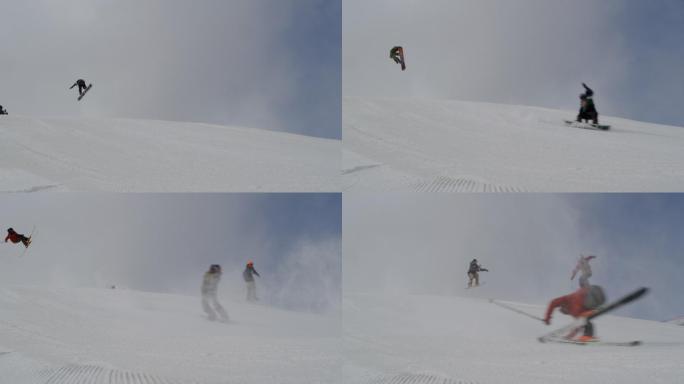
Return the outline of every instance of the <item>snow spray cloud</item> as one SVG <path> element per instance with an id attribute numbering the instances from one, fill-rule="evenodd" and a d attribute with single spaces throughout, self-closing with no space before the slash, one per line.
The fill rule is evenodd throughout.
<path id="1" fill-rule="evenodd" d="M 468 100 L 538 106 L 573 110 L 577 109 L 581 83 L 586 82 L 596 90 L 599 109 L 602 114 L 684 126 L 684 117 L 679 106 L 684 98 L 684 90 L 676 80 L 684 77 L 684 47 L 681 43 L 684 33 L 684 7 L 679 0 L 648 2 L 628 0 L 582 0 L 570 2 L 561 0 L 375 0 L 345 0 L 343 6 L 343 93 L 345 97 L 409 97 Z M 403 45 L 408 68 L 402 73 L 389 59 L 389 49 L 395 45 Z M 643 19 L 658 20 L 658 23 L 644 23 Z"/>
<path id="2" fill-rule="evenodd" d="M 0 0 L 0 33 L 5 36 L 0 71 L 3 86 L 0 90 L 0 103 L 14 115 L 120 117 L 203 122 L 278 130 L 329 138 L 340 138 L 340 86 L 341 5 L 339 0 L 118 0 L 20 1 Z M 94 90 L 84 102 L 75 103 L 75 91 L 67 89 L 78 77 L 94 82 Z"/>
<path id="3" fill-rule="evenodd" d="M 318 242 L 304 240 L 287 255 L 284 262 L 279 264 L 276 270 L 264 276 L 262 284 L 264 288 L 263 300 L 273 305 L 287 309 L 320 313 L 339 313 L 341 301 L 341 245 L 339 237 Z"/>
<path id="4" fill-rule="evenodd" d="M 365 292 L 387 294 L 475 295 L 533 303 L 546 304 L 549 299 L 576 290 L 578 282 L 570 280 L 570 275 L 580 254 L 595 254 L 593 283 L 602 285 L 610 296 L 615 297 L 643 285 L 654 287 L 650 296 L 623 310 L 622 314 L 658 320 L 675 317 L 682 311 L 681 302 L 673 292 L 681 292 L 682 284 L 678 276 L 684 269 L 684 245 L 677 231 L 684 219 L 684 209 L 678 209 L 660 195 L 637 195 L 624 197 L 627 201 L 617 202 L 617 196 L 546 194 L 502 195 L 443 195 L 397 194 L 391 196 L 351 195 L 345 198 L 343 281 L 344 292 Z M 475 258 L 490 271 L 479 274 L 486 284 L 475 291 L 466 291 L 468 263 Z M 676 196 L 674 204 L 684 207 L 684 196 Z M 669 218 L 660 217 L 656 212 L 664 211 L 669 208 Z M 667 270 L 652 267 L 654 263 L 661 263 Z M 659 211 L 652 208 L 654 204 L 660 206 Z"/>

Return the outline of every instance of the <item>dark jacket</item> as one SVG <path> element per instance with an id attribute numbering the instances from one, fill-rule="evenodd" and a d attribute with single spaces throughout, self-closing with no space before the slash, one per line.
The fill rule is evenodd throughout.
<path id="1" fill-rule="evenodd" d="M 468 273 L 476 273 L 480 271 L 488 271 L 487 269 L 483 268 L 479 265 L 478 265 L 476 261 L 472 261 L 469 268 Z"/>
<path id="2" fill-rule="evenodd" d="M 86 86 L 86 84 L 85 80 L 82 79 L 78 79 L 69 89 L 71 89 L 77 86 L 79 86 L 79 88 L 85 88 Z"/>

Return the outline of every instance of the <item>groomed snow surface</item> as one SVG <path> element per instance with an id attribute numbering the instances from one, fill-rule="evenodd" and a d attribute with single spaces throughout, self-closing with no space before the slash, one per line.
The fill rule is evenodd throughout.
<path id="1" fill-rule="evenodd" d="M 464 297 L 348 293 L 344 295 L 342 325 L 339 317 L 292 312 L 244 302 L 235 298 L 222 300 L 231 317 L 230 323 L 209 322 L 202 314 L 198 298 L 118 289 L 0 287 L 0 382 L 16 384 L 78 383 L 83 384 L 264 383 L 453 384 L 462 383 L 677 383 L 684 374 L 684 330 L 679 325 L 605 315 L 595 321 L 599 337 L 606 341 L 642 340 L 644 345 L 629 347 L 538 343 L 537 337 L 571 322 L 569 318 L 556 312 L 551 327 L 489 303 L 485 287 L 464 291 Z M 543 314 L 544 306 L 505 302 L 510 305 L 538 316 Z"/>
<path id="2" fill-rule="evenodd" d="M 0 117 L 0 192 L 73 191 L 160 192 L 339 192 L 340 141 L 248 128 L 219 126 L 206 124 L 122 119 L 69 118 L 35 118 L 9 115 Z"/>
<path id="3" fill-rule="evenodd" d="M 605 341 L 642 340 L 644 345 L 630 347 L 539 343 L 538 337 L 571 322 L 571 318 L 556 312 L 551 326 L 489 303 L 485 286 L 465 291 L 465 297 L 447 297 L 424 295 L 394 296 L 346 292 L 343 303 L 345 336 L 345 375 L 348 383 L 394 384 L 519 383 L 542 384 L 555 383 L 600 384 L 651 383 L 680 383 L 684 374 L 684 331 L 681 326 L 659 322 L 604 315 L 595 320 L 598 336 Z M 542 318 L 545 306 L 504 302 Z"/>
<path id="4" fill-rule="evenodd" d="M 684 128 L 659 125 L 601 116 L 601 123 L 612 126 L 609 132 L 569 127 L 562 122 L 576 116 L 577 111 L 563 111 L 531 107 L 455 101 L 345 98 L 343 102 L 343 191 L 502 192 L 678 192 L 684 190 Z"/>
<path id="5" fill-rule="evenodd" d="M 31 287 L 0 288 L 0 383 L 15 384 L 159 384 L 182 383 L 337 383 L 340 376 L 340 343 L 341 327 L 339 315 L 332 316 L 293 312 L 227 299 L 221 300 L 231 317 L 230 323 L 209 322 L 202 313 L 200 298 L 125 290 L 70 288 L 54 289 Z"/>

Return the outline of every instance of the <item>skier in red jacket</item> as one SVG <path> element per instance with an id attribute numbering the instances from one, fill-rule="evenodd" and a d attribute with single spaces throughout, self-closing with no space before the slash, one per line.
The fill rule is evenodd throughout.
<path id="1" fill-rule="evenodd" d="M 9 228 L 7 231 L 8 233 L 5 239 L 5 243 L 9 242 L 8 241 L 8 240 L 15 244 L 21 242 L 27 249 L 31 242 L 31 238 L 27 237 L 22 234 L 17 233 L 13 228 Z"/>
<path id="2" fill-rule="evenodd" d="M 571 340 L 583 327 L 584 332 L 578 341 L 590 341 L 595 340 L 595 329 L 588 317 L 595 311 L 592 311 L 605 302 L 605 296 L 601 287 L 587 285 L 570 294 L 553 299 L 549 304 L 544 321 L 548 326 L 551 322 L 551 315 L 556 308 L 559 308 L 562 313 L 578 318 L 586 318 L 586 323 L 582 326 L 572 329 L 569 334 L 564 337 Z"/>

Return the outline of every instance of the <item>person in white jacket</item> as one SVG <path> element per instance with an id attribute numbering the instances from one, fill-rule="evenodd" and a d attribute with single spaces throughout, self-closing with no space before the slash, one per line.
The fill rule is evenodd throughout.
<path id="1" fill-rule="evenodd" d="M 220 281 L 222 273 L 220 265 L 215 264 L 210 266 L 210 268 L 204 275 L 203 282 L 201 287 L 202 299 L 202 306 L 205 312 L 207 313 L 209 320 L 213 321 L 217 320 L 217 312 L 218 314 L 218 320 L 223 321 L 228 321 L 229 317 L 225 310 L 218 301 L 217 296 L 218 285 Z"/>
<path id="2" fill-rule="evenodd" d="M 248 261 L 245 269 L 243 272 L 243 278 L 246 282 L 247 290 L 246 301 L 257 301 L 258 299 L 256 292 L 256 285 L 254 275 L 258 276 L 260 277 L 259 273 L 255 270 L 253 261 Z"/>

